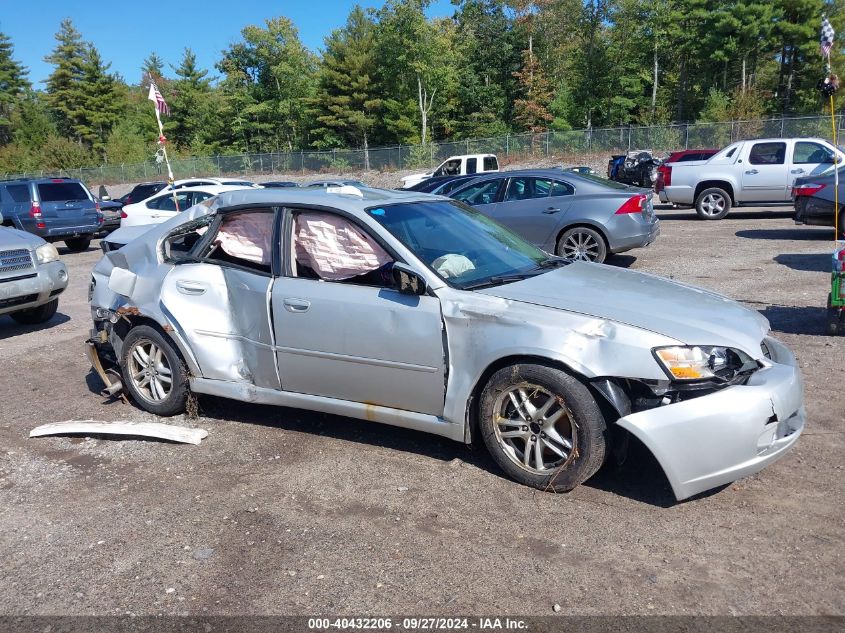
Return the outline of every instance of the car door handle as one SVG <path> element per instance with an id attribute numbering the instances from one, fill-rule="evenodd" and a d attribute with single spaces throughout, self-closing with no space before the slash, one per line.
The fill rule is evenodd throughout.
<path id="1" fill-rule="evenodd" d="M 542 212 L 545 214 L 552 214 L 556 213 L 560 211 L 560 208 L 550 207 L 547 208 L 547 209 Z"/>
<path id="2" fill-rule="evenodd" d="M 752 175 L 760 173 L 755 169 L 751 169 L 753 170 L 749 170 L 745 171 L 745 174 Z"/>
<path id="3" fill-rule="evenodd" d="M 200 282 L 185 280 L 176 281 L 176 286 L 178 291 L 183 294 L 192 296 L 196 296 L 204 294 L 208 288 Z"/>
<path id="4" fill-rule="evenodd" d="M 799 169 L 795 169 L 791 170 L 791 173 L 795 174 L 799 174 L 804 173 L 804 170 L 801 168 L 797 168 Z"/>
<path id="5" fill-rule="evenodd" d="M 286 310 L 290 312 L 297 313 L 306 312 L 310 307 L 310 301 L 302 299 L 294 298 L 285 298 L 283 302 Z"/>

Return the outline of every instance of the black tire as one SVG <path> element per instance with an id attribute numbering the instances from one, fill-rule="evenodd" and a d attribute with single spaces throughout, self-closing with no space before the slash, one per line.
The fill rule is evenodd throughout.
<path id="1" fill-rule="evenodd" d="M 604 462 L 608 449 L 606 422 L 595 400 L 585 385 L 569 374 L 559 369 L 537 364 L 519 364 L 502 368 L 491 376 L 481 395 L 478 412 L 478 429 L 484 443 L 495 462 L 512 478 L 520 483 L 542 490 L 557 492 L 570 491 L 596 473 Z M 530 400 L 534 393 L 534 414 L 540 414 L 551 397 L 552 401 L 543 419 L 551 420 L 560 413 L 556 421 L 551 421 L 556 435 L 549 435 L 550 427 L 541 420 L 521 415 L 510 395 L 520 388 Z M 536 468 L 537 445 L 541 452 L 540 465 L 548 468 Z M 502 437 L 500 433 L 514 435 L 521 432 L 525 437 Z M 524 465 L 527 448 L 529 466 Z M 520 405 L 530 414 L 529 406 Z M 569 449 L 562 440 L 569 440 Z M 559 449 L 552 452 L 553 445 Z"/>
<path id="2" fill-rule="evenodd" d="M 19 323 L 27 325 L 44 323 L 50 320 L 56 313 L 58 305 L 58 298 L 55 298 L 50 301 L 40 306 L 11 313 L 10 316 Z"/>
<path id="3" fill-rule="evenodd" d="M 64 240 L 66 247 L 72 252 L 80 252 L 84 251 L 88 249 L 92 241 L 91 237 L 82 237 L 78 238 L 72 238 Z"/>
<path id="4" fill-rule="evenodd" d="M 181 357 L 169 339 L 158 330 L 145 324 L 131 329 L 125 338 L 120 360 L 120 365 L 125 391 L 130 394 L 137 405 L 148 412 L 161 416 L 172 416 L 185 412 L 189 390 L 188 385 L 187 370 Z M 149 349 L 150 344 L 161 350 L 163 362 L 154 363 L 154 354 L 146 354 L 152 365 L 139 361 L 144 355 L 139 353 L 140 358 L 133 355 L 139 347 L 141 352 Z M 165 397 L 160 397 L 155 385 L 164 385 L 167 375 L 163 369 L 169 370 L 170 385 Z M 140 377 L 137 382 L 133 377 L 133 373 Z M 139 372 L 149 372 L 142 376 Z M 144 378 L 148 379 L 145 386 Z"/>
<path id="5" fill-rule="evenodd" d="M 602 234 L 594 229 L 582 226 L 567 229 L 560 237 L 556 246 L 556 254 L 561 257 L 585 261 L 590 261 L 598 263 L 603 263 L 607 257 L 608 251 L 606 242 Z"/>
<path id="6" fill-rule="evenodd" d="M 723 189 L 716 187 L 711 187 L 700 192 L 696 199 L 695 204 L 696 212 L 700 219 L 709 220 L 719 220 L 725 217 L 729 212 L 732 205 L 732 201 L 730 195 Z"/>

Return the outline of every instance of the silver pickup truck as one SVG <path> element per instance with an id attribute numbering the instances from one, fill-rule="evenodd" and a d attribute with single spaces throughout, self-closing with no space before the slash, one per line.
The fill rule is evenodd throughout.
<path id="1" fill-rule="evenodd" d="M 749 204 L 791 203 L 792 186 L 796 178 L 820 173 L 829 169 L 834 164 L 834 154 L 838 154 L 840 162 L 845 160 L 845 154 L 823 139 L 811 138 L 779 139 L 781 138 L 741 141 L 731 144 L 707 160 L 664 164 L 655 189 L 661 201 L 683 206 L 694 206 L 699 217 L 708 220 L 723 219 L 733 206 Z"/>

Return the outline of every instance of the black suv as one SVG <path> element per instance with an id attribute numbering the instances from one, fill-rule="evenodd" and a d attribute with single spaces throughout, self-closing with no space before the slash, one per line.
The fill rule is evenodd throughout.
<path id="1" fill-rule="evenodd" d="M 0 208 L 4 225 L 35 234 L 50 242 L 64 241 L 69 250 L 76 252 L 87 250 L 93 235 L 102 229 L 103 216 L 94 198 L 82 182 L 76 179 L 64 178 L 41 178 L 37 179 L 20 179 L 0 181 Z"/>

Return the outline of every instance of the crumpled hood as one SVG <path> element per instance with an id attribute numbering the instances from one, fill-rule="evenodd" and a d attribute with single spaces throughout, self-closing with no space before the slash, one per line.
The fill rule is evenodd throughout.
<path id="1" fill-rule="evenodd" d="M 15 250 L 20 249 L 33 250 L 46 242 L 43 239 L 33 234 L 8 227 L 0 227 L 0 250 Z"/>
<path id="2" fill-rule="evenodd" d="M 761 356 L 760 344 L 769 329 L 769 323 L 762 315 L 718 294 L 651 275 L 605 265 L 576 262 L 562 268 L 517 282 L 478 291 L 489 295 L 578 313 L 619 322 L 661 334 L 690 345 L 720 345 L 740 348 L 756 359 Z"/>

